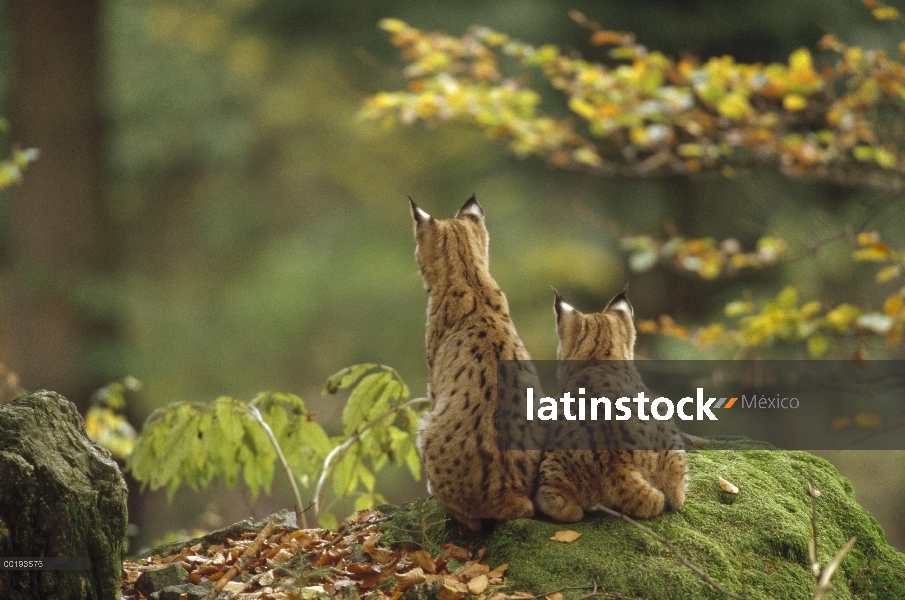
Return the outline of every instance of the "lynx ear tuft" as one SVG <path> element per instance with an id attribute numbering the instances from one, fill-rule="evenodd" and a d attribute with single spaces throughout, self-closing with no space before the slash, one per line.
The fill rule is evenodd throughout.
<path id="1" fill-rule="evenodd" d="M 556 288 L 551 286 L 555 295 L 554 309 L 558 320 L 565 314 L 573 313 L 576 309 L 566 302 Z"/>
<path id="2" fill-rule="evenodd" d="M 626 293 L 628 285 L 625 289 L 611 300 L 603 312 L 621 312 L 625 314 L 631 319 L 633 316 L 633 308 L 628 299 Z"/>
<path id="3" fill-rule="evenodd" d="M 419 224 L 432 221 L 433 219 L 430 215 L 418 207 L 409 195 L 410 207 L 412 216 L 415 222 Z"/>
<path id="4" fill-rule="evenodd" d="M 476 217 L 480 220 L 484 220 L 484 212 L 477 200 L 475 195 L 473 194 L 462 206 L 456 214 L 456 218 Z"/>

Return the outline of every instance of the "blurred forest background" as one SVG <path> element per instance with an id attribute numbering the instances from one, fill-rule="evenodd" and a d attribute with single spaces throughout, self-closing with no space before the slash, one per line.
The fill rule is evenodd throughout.
<path id="1" fill-rule="evenodd" d="M 680 2 L 665 0 L 338 1 L 286 0 L 8 0 L 0 2 L 0 94 L 9 124 L 5 145 L 38 148 L 42 154 L 0 201 L 0 361 L 19 374 L 23 388 L 57 390 L 85 410 L 92 390 L 131 374 L 144 384 L 127 409 L 136 426 L 156 408 L 175 401 L 209 401 L 222 394 L 247 399 L 263 389 L 299 393 L 329 431 L 337 430 L 343 397 L 320 398 L 322 381 L 345 365 L 369 361 L 394 366 L 419 396 L 426 382 L 423 342 L 426 296 L 416 269 L 407 194 L 433 215 L 448 218 L 473 191 L 486 210 L 491 242 L 491 270 L 507 294 L 519 331 L 536 359 L 556 358 L 551 283 L 581 310 L 599 310 L 628 280 L 637 318 L 651 319 L 666 313 L 685 325 L 721 320 L 725 304 L 749 291 L 753 298 L 773 297 L 789 283 L 808 299 L 875 307 L 889 292 L 874 282 L 875 269 L 852 261 L 851 233 L 878 230 L 892 247 L 905 247 L 905 214 L 900 196 L 868 189 L 796 180 L 768 171 L 721 178 L 613 179 L 555 170 L 538 159 L 519 160 L 478 132 L 462 128 L 407 128 L 388 131 L 357 116 L 368 95 L 405 86 L 397 50 L 376 26 L 381 18 L 396 17 L 422 29 L 458 34 L 471 25 L 486 25 L 533 44 L 553 43 L 587 53 L 587 34 L 567 17 L 572 8 L 612 29 L 636 32 L 639 42 L 673 56 L 732 56 L 747 62 L 786 61 L 791 53 L 830 32 L 850 44 L 894 51 L 904 31 L 875 21 L 857 0 L 700 0 Z M 711 281 L 661 267 L 633 274 L 618 239 L 629 234 L 736 237 L 748 249 L 762 236 L 777 235 L 788 242 L 787 258 L 777 266 Z M 180 491 L 169 505 L 161 492 L 130 496 L 130 512 L 141 547 L 175 529 L 208 528 L 289 506 L 289 492 L 277 481 L 273 495 L 252 503 L 246 490 Z M 905 452 L 823 452 L 853 482 L 858 500 L 882 521 L 890 542 L 905 550 Z M 642 335 L 638 355 L 657 358 L 713 357 L 682 340 Z M 386 471 L 379 487 L 392 503 L 427 494 L 402 471 Z M 900 347 L 871 357 L 902 357 Z"/>

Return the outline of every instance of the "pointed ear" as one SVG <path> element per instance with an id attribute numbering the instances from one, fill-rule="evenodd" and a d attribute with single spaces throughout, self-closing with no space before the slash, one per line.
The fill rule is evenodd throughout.
<path id="1" fill-rule="evenodd" d="M 409 196 L 410 206 L 412 216 L 416 224 L 420 224 L 426 222 L 430 222 L 434 219 L 427 213 L 418 207 L 414 201 Z"/>
<path id="2" fill-rule="evenodd" d="M 484 212 L 477 200 L 475 195 L 473 194 L 462 206 L 457 213 L 455 217 L 458 219 L 465 218 L 476 218 L 482 222 L 484 219 Z"/>
<path id="3" fill-rule="evenodd" d="M 556 288 L 552 288 L 554 292 L 555 296 L 554 308 L 556 316 L 557 323 L 560 323 L 564 317 L 568 318 L 570 316 L 578 312 L 576 309 L 566 302 Z"/>
<path id="4" fill-rule="evenodd" d="M 622 312 L 631 319 L 633 316 L 633 308 L 628 299 L 626 293 L 628 285 L 626 288 L 611 300 L 603 312 Z"/>

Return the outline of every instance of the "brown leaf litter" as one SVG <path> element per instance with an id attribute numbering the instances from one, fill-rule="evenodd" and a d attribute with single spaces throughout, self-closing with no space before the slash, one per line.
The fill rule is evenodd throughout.
<path id="1" fill-rule="evenodd" d="M 386 519 L 372 509 L 357 513 L 336 531 L 274 527 L 272 521 L 258 533 L 245 533 L 238 539 L 207 546 L 201 543 L 183 548 L 175 554 L 163 557 L 155 555 L 137 562 L 125 561 L 122 580 L 125 599 L 147 600 L 143 594 L 132 587 L 140 574 L 171 564 L 180 564 L 188 573 L 190 583 L 216 582 L 214 588 L 237 600 L 291 600 L 322 595 L 347 595 L 354 589 L 362 600 L 398 600 L 408 588 L 421 583 L 440 580 L 440 600 L 457 600 L 473 595 L 479 600 L 501 600 L 523 598 L 523 594 L 511 595 L 500 590 L 507 587 L 502 578 L 509 564 L 503 564 L 493 569 L 481 562 L 484 552 L 481 548 L 473 558 L 470 550 L 451 544 L 444 545 L 439 557 L 433 558 L 426 550 L 405 548 L 398 550 L 379 545 L 381 534 L 378 524 Z M 301 553 L 301 563 L 290 574 L 285 567 Z M 306 575 L 317 571 L 316 576 Z"/>

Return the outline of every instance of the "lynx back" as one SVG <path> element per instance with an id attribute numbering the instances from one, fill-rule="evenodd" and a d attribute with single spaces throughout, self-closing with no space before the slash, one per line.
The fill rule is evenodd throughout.
<path id="1" fill-rule="evenodd" d="M 602 438 L 597 446 L 609 448 L 604 450 L 547 451 L 541 464 L 536 502 L 538 509 L 559 521 L 572 522 L 580 520 L 587 511 L 600 504 L 617 509 L 631 516 L 643 518 L 654 517 L 665 510 L 678 510 L 684 502 L 687 474 L 684 446 L 678 431 L 670 421 L 642 421 L 635 417 L 625 421 L 607 421 L 594 431 Z M 585 315 L 566 303 L 557 291 L 555 305 L 559 346 L 559 383 L 562 390 L 593 389 L 594 393 L 611 398 L 634 395 L 639 391 L 648 391 L 632 363 L 635 339 L 632 308 L 624 292 L 616 296 L 603 312 Z M 631 448 L 657 448 L 657 450 L 637 450 Z"/>
<path id="2" fill-rule="evenodd" d="M 426 352 L 429 375 L 428 392 L 431 406 L 422 423 L 419 440 L 430 492 L 456 517 L 473 529 L 480 528 L 482 519 L 507 519 L 532 516 L 535 512 L 532 500 L 535 489 L 540 451 L 499 451 L 497 443 L 497 409 L 497 365 L 500 360 L 529 361 L 530 357 L 512 323 L 506 297 L 490 274 L 488 262 L 488 237 L 482 209 L 473 195 L 452 219 L 436 220 L 411 201 L 416 243 L 416 262 L 429 295 L 426 332 Z M 517 373 L 527 386 L 538 385 L 533 369 L 528 364 Z"/>

